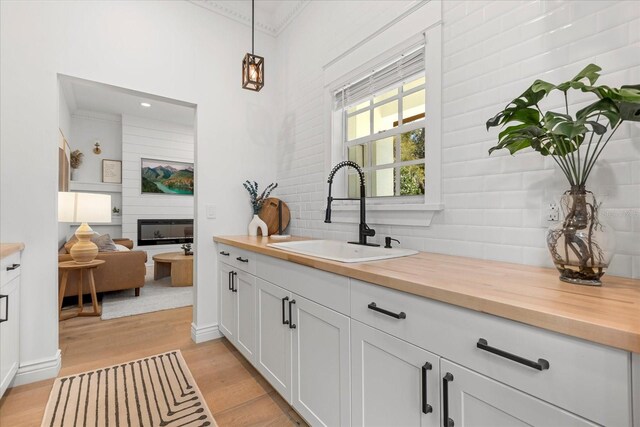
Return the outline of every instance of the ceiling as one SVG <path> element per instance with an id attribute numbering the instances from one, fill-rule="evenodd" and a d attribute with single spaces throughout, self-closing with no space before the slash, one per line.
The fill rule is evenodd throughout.
<path id="1" fill-rule="evenodd" d="M 65 76 L 61 76 L 60 84 L 66 101 L 72 115 L 81 111 L 88 111 L 120 116 L 126 114 L 155 120 L 171 122 L 190 126 L 194 125 L 195 111 L 195 106 L 182 102 L 108 85 Z M 151 107 L 146 108 L 141 106 L 141 102 L 150 103 Z"/>
<path id="2" fill-rule="evenodd" d="M 256 30 L 276 37 L 297 15 L 311 0 L 255 0 L 255 26 Z M 246 25 L 251 25 L 251 0 L 188 0 L 192 3 L 201 7 L 229 18 Z"/>

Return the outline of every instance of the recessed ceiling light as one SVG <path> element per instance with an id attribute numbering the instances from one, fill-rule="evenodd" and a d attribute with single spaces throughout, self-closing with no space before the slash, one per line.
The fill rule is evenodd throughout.
<path id="1" fill-rule="evenodd" d="M 142 102 L 141 101 L 140 106 L 147 108 L 151 107 L 151 104 L 146 102 Z"/>

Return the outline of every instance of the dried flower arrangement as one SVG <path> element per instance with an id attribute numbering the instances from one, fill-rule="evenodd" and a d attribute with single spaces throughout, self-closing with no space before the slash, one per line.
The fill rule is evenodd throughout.
<path id="1" fill-rule="evenodd" d="M 76 169 L 77 169 L 81 166 L 84 155 L 80 150 L 74 150 L 74 151 L 70 153 L 70 164 L 71 168 Z"/>
<path id="2" fill-rule="evenodd" d="M 265 201 L 271 193 L 278 185 L 277 183 L 273 183 L 269 185 L 265 188 L 260 196 L 258 196 L 258 186 L 257 182 L 253 181 L 253 182 L 247 180 L 242 184 L 249 193 L 254 215 L 257 215 L 260 211 Z"/>

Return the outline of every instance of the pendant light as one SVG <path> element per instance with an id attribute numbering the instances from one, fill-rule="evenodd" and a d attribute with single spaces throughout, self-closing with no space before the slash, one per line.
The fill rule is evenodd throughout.
<path id="1" fill-rule="evenodd" d="M 244 56 L 242 63 L 242 88 L 255 91 L 260 91 L 264 85 L 264 58 L 254 54 L 254 18 L 255 0 L 252 0 L 252 51 Z"/>

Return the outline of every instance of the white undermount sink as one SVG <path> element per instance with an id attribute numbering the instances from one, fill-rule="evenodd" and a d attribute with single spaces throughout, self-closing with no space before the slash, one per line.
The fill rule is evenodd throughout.
<path id="1" fill-rule="evenodd" d="M 366 246 L 331 240 L 309 240 L 307 241 L 296 241 L 276 243 L 270 243 L 267 246 L 291 252 L 347 263 L 353 263 L 382 260 L 414 255 L 418 253 L 414 250 L 395 248 L 388 249 L 381 247 Z"/>

